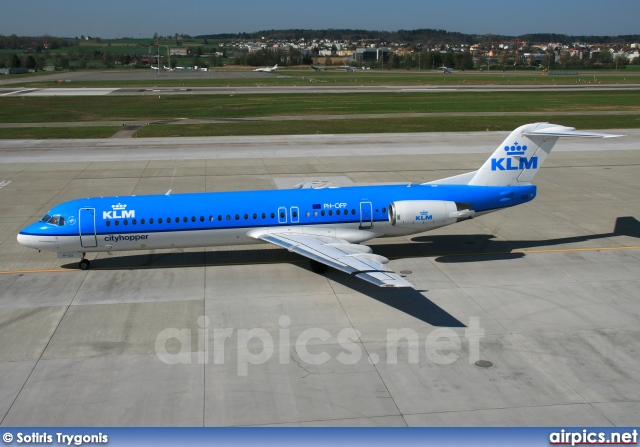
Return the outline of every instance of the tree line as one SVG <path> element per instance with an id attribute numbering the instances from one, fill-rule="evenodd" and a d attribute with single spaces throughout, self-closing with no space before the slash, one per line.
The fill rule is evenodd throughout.
<path id="1" fill-rule="evenodd" d="M 311 30 L 294 29 L 286 30 L 266 30 L 249 33 L 233 33 L 211 34 L 194 36 L 199 39 L 244 40 L 259 40 L 263 39 L 298 41 L 303 38 L 307 41 L 318 39 L 341 41 L 360 41 L 365 40 L 381 42 L 398 42 L 410 44 L 432 45 L 447 44 L 489 44 L 496 41 L 528 41 L 544 43 L 553 42 L 568 44 L 575 42 L 583 42 L 589 44 L 609 44 L 613 43 L 628 44 L 640 42 L 640 34 L 612 36 L 569 35 L 565 34 L 547 33 L 526 34 L 517 36 L 490 34 L 486 35 L 468 34 L 437 29 L 427 29 L 384 31 L 341 29 Z"/>

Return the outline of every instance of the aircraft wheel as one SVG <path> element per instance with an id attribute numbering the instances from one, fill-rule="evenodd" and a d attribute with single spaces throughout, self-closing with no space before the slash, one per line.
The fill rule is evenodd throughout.
<path id="1" fill-rule="evenodd" d="M 319 274 L 325 273 L 328 269 L 327 265 L 311 259 L 310 263 L 312 271 Z"/>
<path id="2" fill-rule="evenodd" d="M 79 263 L 79 266 L 81 270 L 88 270 L 90 267 L 90 261 L 86 259 L 82 259 Z"/>

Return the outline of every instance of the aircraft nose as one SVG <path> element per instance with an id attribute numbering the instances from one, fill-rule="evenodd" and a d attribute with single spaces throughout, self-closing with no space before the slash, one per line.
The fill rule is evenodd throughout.
<path id="1" fill-rule="evenodd" d="M 17 236 L 17 242 L 22 245 L 31 248 L 35 248 L 32 241 L 34 236 L 25 234 L 21 231 Z"/>
<path id="2" fill-rule="evenodd" d="M 31 248 L 37 249 L 41 248 L 39 242 L 39 241 L 45 233 L 42 228 L 42 224 L 36 223 L 25 227 L 17 236 L 17 242 L 22 245 Z"/>

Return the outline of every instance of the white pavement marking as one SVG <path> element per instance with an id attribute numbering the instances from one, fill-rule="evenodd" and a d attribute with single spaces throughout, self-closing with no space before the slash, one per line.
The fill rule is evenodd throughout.
<path id="1" fill-rule="evenodd" d="M 22 96 L 103 96 L 118 90 L 118 88 L 51 88 L 49 89 L 44 89 L 26 93 Z"/>
<path id="2" fill-rule="evenodd" d="M 7 93 L 0 94 L 0 96 L 3 96 L 16 95 L 32 91 L 36 89 L 31 88 L 33 89 L 28 89 L 18 90 Z"/>

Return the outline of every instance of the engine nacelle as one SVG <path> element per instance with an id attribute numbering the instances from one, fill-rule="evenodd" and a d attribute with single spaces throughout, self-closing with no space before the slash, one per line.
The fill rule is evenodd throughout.
<path id="1" fill-rule="evenodd" d="M 473 217 L 475 213 L 471 208 L 472 204 L 459 203 L 448 201 L 426 200 L 395 201 L 389 205 L 389 220 L 392 225 L 403 228 L 420 228 L 418 227 L 433 228 L 448 225 Z"/>

